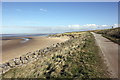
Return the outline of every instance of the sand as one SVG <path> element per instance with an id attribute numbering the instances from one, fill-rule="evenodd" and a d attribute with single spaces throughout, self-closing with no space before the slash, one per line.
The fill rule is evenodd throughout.
<path id="1" fill-rule="evenodd" d="M 2 45 L 0 45 L 1 48 L 2 46 L 2 53 L 1 52 L 0 54 L 2 54 L 2 58 L 2 62 L 0 62 L 1 63 L 4 63 L 10 60 L 21 56 L 22 55 L 23 55 L 29 52 L 33 52 L 37 50 L 45 48 L 51 46 L 53 44 L 60 43 L 65 41 L 69 39 L 70 38 L 65 37 L 57 38 L 53 37 L 55 38 L 37 36 L 38 37 L 30 37 L 33 38 L 28 41 L 23 43 L 22 44 L 23 39 L 10 38 L 7 40 L 2 40 Z"/>

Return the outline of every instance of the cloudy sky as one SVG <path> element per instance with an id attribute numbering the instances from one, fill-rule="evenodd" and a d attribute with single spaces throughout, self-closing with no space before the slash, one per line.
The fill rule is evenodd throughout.
<path id="1" fill-rule="evenodd" d="M 3 34 L 24 33 L 55 33 L 75 31 L 91 30 L 96 29 L 100 29 L 111 28 L 111 26 L 117 27 L 118 21 L 118 3 L 116 2 L 3 2 L 2 5 L 2 30 Z"/>

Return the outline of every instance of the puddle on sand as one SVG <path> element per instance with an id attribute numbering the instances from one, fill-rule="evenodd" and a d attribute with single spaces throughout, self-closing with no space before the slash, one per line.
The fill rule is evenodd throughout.
<path id="1" fill-rule="evenodd" d="M 24 39 L 20 42 L 23 43 L 24 43 L 30 40 L 29 38 L 21 38 Z"/>

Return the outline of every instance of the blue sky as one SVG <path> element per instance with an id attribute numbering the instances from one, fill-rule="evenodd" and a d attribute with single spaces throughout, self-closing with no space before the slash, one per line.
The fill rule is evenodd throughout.
<path id="1" fill-rule="evenodd" d="M 3 33 L 48 33 L 72 31 L 87 30 L 105 28 L 109 28 L 113 25 L 116 26 L 118 22 L 117 20 L 118 16 L 118 3 L 116 2 L 3 2 L 2 5 L 2 19 Z"/>

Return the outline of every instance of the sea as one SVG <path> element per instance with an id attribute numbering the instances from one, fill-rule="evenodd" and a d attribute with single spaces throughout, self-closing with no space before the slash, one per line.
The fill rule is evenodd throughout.
<path id="1" fill-rule="evenodd" d="M 13 37 L 24 37 L 22 38 L 15 38 L 18 39 L 24 39 L 20 42 L 23 43 L 24 43 L 30 40 L 31 39 L 26 37 L 40 36 L 46 36 L 54 34 L 58 34 L 56 33 L 48 33 L 46 34 L 0 34 L 0 40 L 11 40 L 8 38 Z M 5 37 L 5 38 L 4 39 L 4 37 Z"/>
<path id="2" fill-rule="evenodd" d="M 47 33 L 45 34 L 0 34 L 0 37 L 26 37 L 39 36 L 46 36 L 54 34 L 58 34 L 56 33 Z"/>

